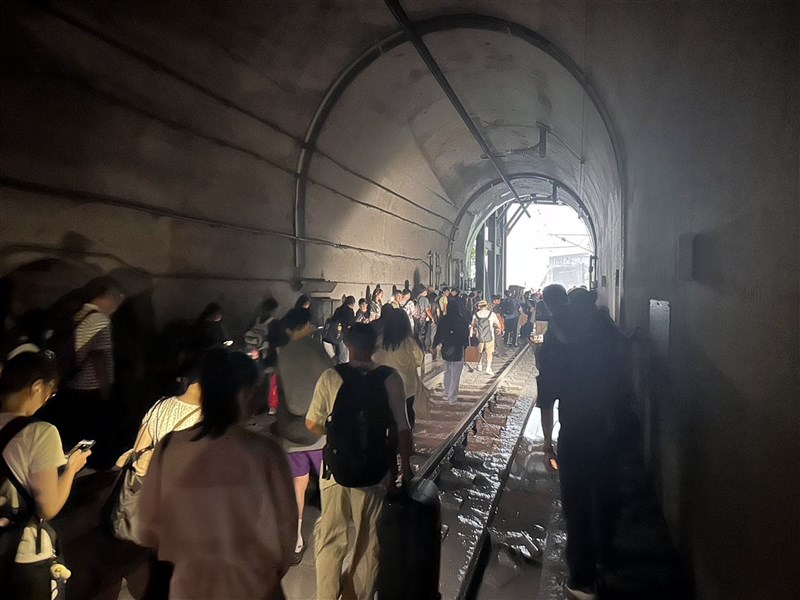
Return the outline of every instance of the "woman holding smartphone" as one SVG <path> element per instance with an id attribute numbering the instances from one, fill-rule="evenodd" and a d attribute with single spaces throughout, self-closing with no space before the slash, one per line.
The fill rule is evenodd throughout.
<path id="1" fill-rule="evenodd" d="M 4 364 L 0 378 L 0 499 L 1 506 L 18 506 L 22 509 L 2 522 L 0 534 L 17 543 L 15 557 L 0 557 L 4 597 L 12 598 L 45 599 L 55 598 L 51 591 L 58 590 L 52 568 L 56 563 L 55 533 L 47 522 L 55 517 L 63 507 L 70 493 L 75 476 L 85 465 L 91 450 L 77 450 L 65 458 L 59 433 L 54 426 L 31 418 L 56 392 L 57 374 L 55 362 L 43 352 L 31 351 L 18 354 Z"/>

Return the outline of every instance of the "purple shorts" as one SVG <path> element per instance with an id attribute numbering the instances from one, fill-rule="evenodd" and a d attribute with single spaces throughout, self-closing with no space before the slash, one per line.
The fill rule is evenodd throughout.
<path id="1" fill-rule="evenodd" d="M 321 449 L 319 450 L 291 452 L 287 455 L 291 471 L 293 478 L 309 475 L 310 471 L 314 471 L 317 475 L 321 474 L 321 469 L 323 457 L 323 453 Z"/>

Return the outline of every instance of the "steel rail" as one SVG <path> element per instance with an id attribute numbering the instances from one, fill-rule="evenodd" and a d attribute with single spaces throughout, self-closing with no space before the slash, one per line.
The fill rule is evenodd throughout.
<path id="1" fill-rule="evenodd" d="M 482 413 L 486 406 L 495 398 L 498 388 L 527 352 L 532 351 L 529 343 L 510 361 L 496 378 L 492 385 L 483 398 L 472 407 L 468 413 L 464 416 L 445 441 L 426 461 L 420 468 L 412 479 L 414 483 L 424 479 L 433 479 L 437 476 L 440 464 L 448 458 L 455 445 L 462 441 Z"/>
<path id="2" fill-rule="evenodd" d="M 474 596 L 473 579 L 476 575 L 482 552 L 486 543 L 490 537 L 488 531 L 492 524 L 510 473 L 510 466 L 518 451 L 520 443 L 527 428 L 535 403 L 532 403 L 529 409 L 518 436 L 511 451 L 505 468 L 500 471 L 500 485 L 497 493 L 492 500 L 488 513 L 489 517 L 467 565 L 457 597 L 460 600 Z M 528 350 L 532 351 L 530 345 L 527 345 Z M 525 353 L 520 351 L 520 356 Z"/>

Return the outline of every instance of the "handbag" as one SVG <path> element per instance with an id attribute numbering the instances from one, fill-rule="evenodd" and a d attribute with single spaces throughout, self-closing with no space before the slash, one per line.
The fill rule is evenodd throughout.
<path id="1" fill-rule="evenodd" d="M 465 349 L 464 356 L 464 361 L 468 363 L 480 363 L 481 354 L 479 350 L 477 345 L 470 345 Z"/>
<path id="2" fill-rule="evenodd" d="M 106 532 L 117 539 L 129 541 L 141 545 L 136 533 L 138 516 L 138 504 L 144 480 L 144 475 L 140 475 L 135 468 L 136 462 L 144 456 L 153 452 L 155 445 L 151 444 L 137 452 L 129 451 L 127 459 L 121 468 L 107 501 L 101 510 L 101 521 Z M 200 406 L 181 418 L 173 427 L 173 431 L 177 430 L 183 423 L 199 411 Z M 140 430 L 133 448 L 136 448 L 141 440 L 141 435 L 149 423 L 149 421 Z M 158 418 L 154 414 L 152 418 Z"/>

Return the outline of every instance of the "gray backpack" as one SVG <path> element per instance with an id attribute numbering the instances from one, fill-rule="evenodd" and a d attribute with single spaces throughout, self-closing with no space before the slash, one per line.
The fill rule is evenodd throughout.
<path id="1" fill-rule="evenodd" d="M 491 321 L 491 315 L 485 318 L 477 317 L 476 336 L 481 343 L 485 343 L 493 341 L 493 333 Z"/>

